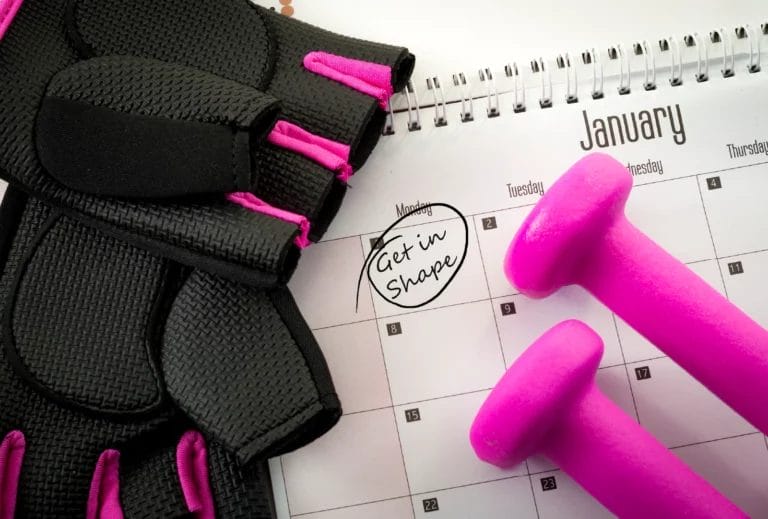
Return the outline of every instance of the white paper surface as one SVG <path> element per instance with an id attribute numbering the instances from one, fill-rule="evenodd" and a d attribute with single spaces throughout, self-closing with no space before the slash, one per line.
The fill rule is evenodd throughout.
<path id="1" fill-rule="evenodd" d="M 534 458 L 510 470 L 501 470 L 476 460 L 466 435 L 475 412 L 506 367 L 544 330 L 565 318 L 581 318 L 602 335 L 606 349 L 597 378 L 602 389 L 644 427 L 754 517 L 768 517 L 768 444 L 763 436 L 623 322 L 578 287 L 565 288 L 547 299 L 534 301 L 515 293 L 502 274 L 502 260 L 508 242 L 540 194 L 513 196 L 516 186 L 548 186 L 585 151 L 580 144 L 586 137 L 585 120 L 679 106 L 685 141 L 676 143 L 667 119 L 660 120 L 661 135 L 600 149 L 631 165 L 657 163 L 664 171 L 637 175 L 626 213 L 635 224 L 763 325 L 768 325 L 768 151 L 735 158 L 727 146 L 768 142 L 768 71 L 747 75 L 745 62 L 739 60 L 735 77 L 724 79 L 713 71 L 710 81 L 697 84 L 688 70 L 682 86 L 672 87 L 661 77 L 657 91 L 634 89 L 630 95 L 618 96 L 615 80 L 606 83 L 606 98 L 597 101 L 585 96 L 575 105 L 556 100 L 555 107 L 512 114 L 509 94 L 501 94 L 502 116 L 488 119 L 481 109 L 473 122 L 460 123 L 458 104 L 448 104 L 449 125 L 438 129 L 432 125 L 430 108 L 422 110 L 423 130 L 408 133 L 405 114 L 395 114 L 396 134 L 383 139 L 367 164 L 351 181 L 352 188 L 325 240 L 307 249 L 290 287 L 326 355 L 346 413 L 335 428 L 308 447 L 271 461 L 281 518 L 343 519 L 354 518 L 593 518 L 611 515 L 547 460 Z M 419 308 L 400 308 L 378 295 L 364 275 L 357 310 L 354 305 L 358 278 L 375 239 L 398 218 L 398 208 L 433 202 L 450 203 L 467 217 L 467 255 L 455 278 L 435 300 Z M 459 221 L 437 211 L 409 218 L 398 239 L 413 244 Z M 464 236 L 454 228 L 445 239 L 446 247 L 460 246 Z M 430 282 L 409 288 L 428 297 Z M 390 272 L 393 278 L 404 271 L 400 264 Z"/>

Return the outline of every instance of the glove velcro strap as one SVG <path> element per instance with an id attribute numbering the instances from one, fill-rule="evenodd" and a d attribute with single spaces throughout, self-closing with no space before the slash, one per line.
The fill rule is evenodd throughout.
<path id="1" fill-rule="evenodd" d="M 167 261 L 102 234 L 54 212 L 38 232 L 15 275 L 10 301 L 6 306 L 4 320 L 4 341 L 8 360 L 23 379 L 42 394 L 60 404 L 91 412 L 118 417 L 154 412 L 162 403 L 162 384 L 150 346 L 162 312 L 161 303 L 167 299 Z"/>
<path id="2" fill-rule="evenodd" d="M 173 304 L 166 324 L 162 355 L 162 367 L 169 393 L 177 405 L 187 413 L 201 430 L 237 454 L 243 463 L 257 456 L 272 455 L 301 446 L 327 431 L 339 418 L 341 410 L 322 354 L 285 288 L 266 291 L 232 283 L 196 270 L 185 282 Z"/>
<path id="3" fill-rule="evenodd" d="M 251 149 L 262 140 L 274 123 L 278 108 L 277 100 L 250 87 L 192 68 L 155 60 L 122 56 L 109 56 L 76 63 L 56 75 L 49 85 L 37 119 L 36 136 L 40 160 L 48 172 L 63 184 L 75 190 L 102 195 L 152 198 L 204 193 L 220 193 L 251 189 L 255 183 L 252 173 Z"/>

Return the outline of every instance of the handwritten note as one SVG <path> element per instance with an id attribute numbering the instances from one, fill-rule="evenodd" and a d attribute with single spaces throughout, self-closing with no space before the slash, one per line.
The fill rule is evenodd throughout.
<path id="1" fill-rule="evenodd" d="M 392 304 L 404 308 L 416 308 L 432 302 L 444 291 L 459 271 L 466 257 L 468 242 L 468 224 L 462 213 L 449 204 L 434 203 L 428 205 L 433 214 L 434 221 L 427 224 L 415 224 L 414 211 L 409 212 L 392 224 L 375 242 L 361 273 L 360 280 L 364 273 L 378 295 Z"/>

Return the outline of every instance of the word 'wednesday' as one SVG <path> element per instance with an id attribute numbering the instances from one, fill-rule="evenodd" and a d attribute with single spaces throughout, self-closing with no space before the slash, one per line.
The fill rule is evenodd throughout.
<path id="1" fill-rule="evenodd" d="M 585 139 L 580 141 L 580 145 L 583 150 L 588 151 L 596 147 L 603 148 L 636 142 L 641 139 L 650 140 L 661 138 L 669 131 L 673 140 L 678 146 L 686 143 L 686 135 L 681 110 L 678 103 L 673 106 L 651 108 L 652 109 L 607 116 L 603 118 L 598 117 L 591 119 L 586 110 L 582 111 L 586 135 Z"/>

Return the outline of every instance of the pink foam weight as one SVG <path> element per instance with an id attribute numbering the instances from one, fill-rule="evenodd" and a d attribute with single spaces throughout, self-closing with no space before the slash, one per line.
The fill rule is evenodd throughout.
<path id="1" fill-rule="evenodd" d="M 624 519 L 673 518 L 689 517 L 726 519 L 748 517 L 743 512 L 687 466 L 604 395 L 595 384 L 594 377 L 602 356 L 603 344 L 599 336 L 582 322 L 573 320 L 563 322 L 549 330 L 528 348 L 508 370 L 485 401 L 472 425 L 469 439 L 479 458 L 501 467 L 514 466 L 538 451 L 551 459 L 613 513 Z"/>
<path id="2" fill-rule="evenodd" d="M 625 217 L 623 210 L 632 186 L 632 177 L 622 164 L 605 154 L 591 154 L 576 163 L 550 188 L 530 214 L 512 241 L 505 260 L 507 278 L 523 293 L 533 297 L 545 297 L 564 285 L 575 284 L 581 285 L 764 433 L 768 433 L 768 408 L 763 397 L 768 394 L 768 332 L 690 270 L 631 224 Z"/>

